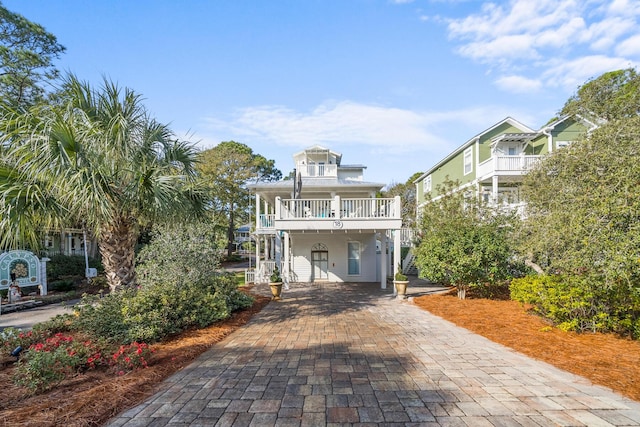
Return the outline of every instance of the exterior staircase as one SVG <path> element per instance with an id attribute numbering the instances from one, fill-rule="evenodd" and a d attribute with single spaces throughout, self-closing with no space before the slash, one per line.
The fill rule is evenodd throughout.
<path id="1" fill-rule="evenodd" d="M 407 255 L 403 261 L 402 268 L 402 270 L 403 274 L 408 275 L 413 275 L 417 276 L 418 274 L 418 270 L 415 264 L 415 258 L 412 252 L 413 251 L 409 251 Z"/>

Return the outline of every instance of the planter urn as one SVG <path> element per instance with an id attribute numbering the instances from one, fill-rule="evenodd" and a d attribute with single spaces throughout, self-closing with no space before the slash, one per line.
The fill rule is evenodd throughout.
<path id="1" fill-rule="evenodd" d="M 272 296 L 272 300 L 280 300 L 281 298 L 282 287 L 283 283 L 281 282 L 270 282 L 269 285 L 271 290 Z"/>
<path id="2" fill-rule="evenodd" d="M 394 280 L 394 284 L 396 289 L 398 299 L 405 299 L 406 297 L 406 292 L 409 281 L 407 280 Z"/>

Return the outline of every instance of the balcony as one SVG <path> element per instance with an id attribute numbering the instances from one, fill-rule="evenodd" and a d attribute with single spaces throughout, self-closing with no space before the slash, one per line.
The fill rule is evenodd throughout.
<path id="1" fill-rule="evenodd" d="M 343 199 L 338 196 L 332 199 L 284 199 L 276 198 L 275 207 L 275 214 L 259 215 L 257 227 L 257 231 L 282 230 L 366 230 L 400 229 L 402 221 L 401 214 L 400 198 L 377 198 Z"/>
<path id="2" fill-rule="evenodd" d="M 495 156 L 479 164 L 477 170 L 477 176 L 480 178 L 490 175 L 524 175 L 537 163 L 541 156 L 537 155 L 523 155 L 521 156 Z"/>
<path id="3" fill-rule="evenodd" d="M 321 163 L 315 164 L 309 164 L 299 163 L 295 166 L 300 173 L 303 178 L 315 177 L 316 178 L 333 178 L 337 177 L 337 165 L 333 164 L 325 164 Z"/>

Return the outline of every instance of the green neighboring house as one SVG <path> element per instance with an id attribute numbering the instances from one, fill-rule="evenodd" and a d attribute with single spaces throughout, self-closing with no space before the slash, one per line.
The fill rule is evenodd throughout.
<path id="1" fill-rule="evenodd" d="M 522 213 L 523 204 L 520 199 L 519 189 L 524 175 L 543 156 L 578 140 L 586 133 L 590 132 L 597 127 L 596 123 L 579 116 L 565 116 L 546 125 L 538 130 L 534 130 L 510 117 L 506 118 L 468 140 L 450 154 L 430 168 L 415 181 L 418 214 L 425 204 L 440 197 L 437 189 L 447 178 L 453 181 L 460 181 L 460 186 L 456 189 L 467 192 L 469 197 L 481 197 L 490 204 L 503 206 L 509 209 L 515 209 Z"/>

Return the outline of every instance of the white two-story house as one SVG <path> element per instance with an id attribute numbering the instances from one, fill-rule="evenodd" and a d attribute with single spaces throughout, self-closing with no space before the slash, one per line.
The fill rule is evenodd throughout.
<path id="1" fill-rule="evenodd" d="M 274 266 L 278 266 L 285 282 L 378 282 L 385 288 L 387 277 L 394 273 L 400 263 L 401 215 L 400 198 L 376 198 L 377 193 L 383 188 L 384 184 L 365 181 L 363 177 L 365 166 L 342 164 L 342 154 L 327 148 L 315 145 L 293 155 L 295 178 L 274 182 L 255 183 L 249 186 L 255 195 L 256 220 L 254 234 L 256 241 L 256 259 L 255 282 L 266 282 Z"/>

